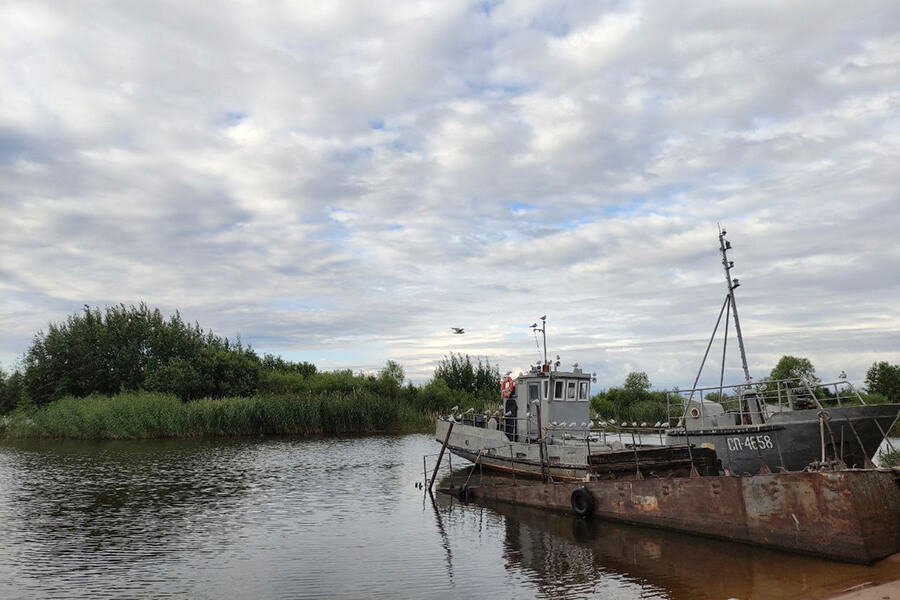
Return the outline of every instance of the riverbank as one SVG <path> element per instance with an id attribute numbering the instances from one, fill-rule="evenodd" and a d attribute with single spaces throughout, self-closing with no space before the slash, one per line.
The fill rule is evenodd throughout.
<path id="1" fill-rule="evenodd" d="M 385 432 L 427 432 L 434 427 L 434 418 L 394 399 L 361 393 L 357 394 L 331 393 L 263 395 L 236 398 L 204 399 L 184 403 L 173 395 L 154 392 L 136 392 L 107 396 L 96 395 L 83 398 L 67 397 L 42 407 L 16 411 L 0 420 L 0 438 L 42 438 L 107 440 L 194 437 L 236 437 L 290 435 L 324 435 Z"/>

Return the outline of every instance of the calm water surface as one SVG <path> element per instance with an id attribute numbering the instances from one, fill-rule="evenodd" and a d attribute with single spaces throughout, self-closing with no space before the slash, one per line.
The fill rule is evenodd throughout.
<path id="1" fill-rule="evenodd" d="M 205 440 L 162 440 L 131 442 L 5 442 L 0 449 L 0 598 L 618 598 L 811 598 L 866 582 L 900 578 L 900 564 L 886 561 L 872 567 L 844 565 L 721 542 L 514 507 L 492 508 L 462 504 L 438 493 L 433 501 L 414 485 L 423 478 L 422 455 L 437 453 L 437 444 L 426 434 L 323 439 Z"/>

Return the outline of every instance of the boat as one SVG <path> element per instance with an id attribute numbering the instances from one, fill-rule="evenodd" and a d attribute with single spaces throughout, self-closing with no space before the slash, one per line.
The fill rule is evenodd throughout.
<path id="1" fill-rule="evenodd" d="M 761 471 L 800 471 L 815 463 L 826 463 L 859 468 L 874 466 L 871 460 L 900 415 L 900 404 L 868 405 L 854 387 L 844 379 L 828 383 L 799 378 L 754 382 L 749 371 L 734 291 L 741 283 L 730 275 L 734 264 L 726 253 L 733 247 L 726 238 L 727 230 L 719 229 L 719 243 L 726 280 L 727 294 L 692 388 L 670 394 L 674 399 L 669 404 L 669 423 L 675 426 L 666 429 L 666 444 L 691 443 L 716 449 L 727 471 L 740 474 L 755 474 Z M 696 387 L 724 314 L 725 320 L 723 348 L 727 348 L 728 324 L 733 317 L 745 382 L 724 386 L 724 355 L 718 387 Z"/>
<path id="2" fill-rule="evenodd" d="M 666 444 L 692 444 L 717 450 L 726 469 L 734 474 L 755 474 L 760 472 L 800 471 L 814 464 L 830 463 L 853 468 L 872 468 L 872 459 L 897 419 L 900 408 L 897 404 L 867 405 L 853 386 L 847 382 L 816 383 L 794 379 L 768 382 L 764 384 L 701 388 L 678 393 L 684 401 L 671 403 L 678 413 L 677 426 L 666 429 Z M 725 402 L 705 399 L 706 394 L 716 399 L 726 396 Z"/>
<path id="3" fill-rule="evenodd" d="M 639 430 L 638 423 L 614 425 L 619 433 L 617 440 L 590 418 L 590 389 L 597 376 L 584 372 L 576 363 L 570 371 L 561 371 L 559 355 L 554 362 L 548 361 L 546 316 L 532 326 L 533 333 L 543 335 L 543 358 L 527 372 L 514 377 L 508 372 L 502 379 L 500 394 L 502 402 L 494 411 L 443 415 L 437 419 L 435 437 L 450 453 L 478 463 L 485 469 L 561 481 L 578 481 L 602 471 L 601 465 L 620 465 L 603 471 L 616 479 L 634 474 L 668 476 L 692 467 L 711 472 L 719 462 L 724 473 L 751 474 L 779 471 L 802 471 L 811 465 L 830 464 L 841 466 L 871 467 L 874 454 L 900 415 L 900 404 L 868 405 L 848 381 L 821 383 L 796 379 L 755 383 L 749 373 L 734 293 L 740 282 L 730 276 L 733 263 L 726 255 L 731 246 L 720 228 L 719 239 L 728 292 L 699 371 L 691 389 L 670 393 L 668 421 L 658 424 L 661 444 L 669 450 L 662 455 L 637 437 L 627 442 L 627 433 Z M 745 378 L 741 384 L 723 386 L 724 364 L 718 387 L 696 387 L 723 315 L 725 315 L 726 348 L 728 324 L 733 317 Z M 714 450 L 712 458 L 702 450 Z"/>
<path id="4" fill-rule="evenodd" d="M 468 413 L 441 416 L 437 420 L 435 437 L 453 454 L 479 464 L 484 469 L 522 476 L 561 481 L 580 481 L 589 473 L 615 478 L 629 478 L 638 474 L 662 477 L 687 474 L 693 469 L 705 474 L 716 474 L 721 467 L 715 454 L 691 448 L 685 444 L 658 445 L 626 444 L 597 430 L 589 418 L 590 385 L 594 377 L 576 366 L 572 371 L 558 371 L 546 361 L 514 379 L 508 375 L 504 378 L 501 394 L 504 400 L 497 410 L 488 414 Z"/>
<path id="5" fill-rule="evenodd" d="M 531 328 L 544 336 L 544 359 L 514 379 L 509 372 L 502 378 L 501 391 L 502 402 L 495 411 L 480 414 L 471 409 L 461 414 L 442 415 L 437 419 L 435 437 L 451 453 L 478 464 L 483 469 L 552 481 L 580 481 L 589 475 L 599 479 L 630 479 L 636 477 L 710 476 L 718 474 L 723 468 L 714 450 L 675 442 L 666 445 L 623 442 L 597 429 L 598 424 L 590 419 L 590 389 L 597 376 L 584 372 L 576 363 L 570 371 L 561 371 L 559 356 L 553 364 L 546 356 L 546 315 Z"/>

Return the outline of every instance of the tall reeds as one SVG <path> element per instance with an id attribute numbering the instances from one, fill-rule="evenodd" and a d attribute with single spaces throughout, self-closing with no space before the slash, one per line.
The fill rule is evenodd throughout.
<path id="1" fill-rule="evenodd" d="M 129 439 L 175 437 L 293 435 L 310 435 L 402 431 L 427 431 L 434 425 L 432 417 L 394 399 L 381 397 L 362 390 L 356 393 L 302 393 L 199 400 L 185 403 L 173 395 L 151 392 L 129 392 L 111 396 L 67 397 L 42 407 L 16 412 L 6 417 L 0 425 L 0 435 L 11 437 L 73 438 L 80 439 Z"/>

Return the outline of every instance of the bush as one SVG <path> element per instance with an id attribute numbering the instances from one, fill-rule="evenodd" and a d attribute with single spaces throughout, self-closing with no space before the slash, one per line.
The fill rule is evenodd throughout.
<path id="1" fill-rule="evenodd" d="M 618 422 L 643 422 L 654 423 L 658 421 L 667 421 L 667 393 L 663 391 L 650 391 L 650 382 L 645 373 L 629 373 L 622 387 L 614 387 L 594 395 L 591 399 L 591 407 L 601 418 Z"/>
<path id="2" fill-rule="evenodd" d="M 203 331 L 198 325 L 185 324 L 178 313 L 166 321 L 158 309 L 151 309 L 142 302 L 138 307 L 121 305 L 107 308 L 105 312 L 85 306 L 82 313 L 70 316 L 65 323 L 49 325 L 47 333 L 38 332 L 24 358 L 25 384 L 29 396 L 36 405 L 43 405 L 65 396 L 86 396 L 92 394 L 106 394 L 143 389 L 175 394 L 184 400 L 208 396 L 251 395 L 258 390 L 262 371 L 261 361 L 252 349 Z"/>

